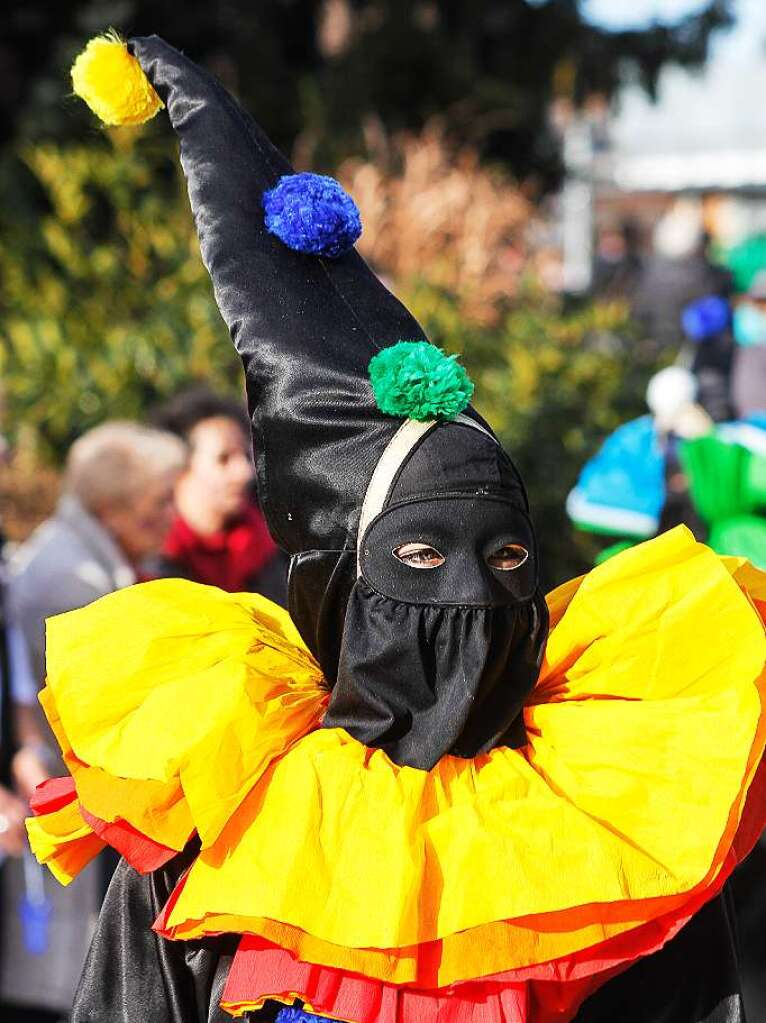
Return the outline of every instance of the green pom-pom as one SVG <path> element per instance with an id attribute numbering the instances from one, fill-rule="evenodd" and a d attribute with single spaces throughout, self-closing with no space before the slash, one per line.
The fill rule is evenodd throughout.
<path id="1" fill-rule="evenodd" d="M 474 387 L 464 368 L 458 363 L 456 356 L 449 356 L 426 341 L 414 342 L 402 341 L 376 354 L 368 365 L 374 396 L 379 409 L 388 415 L 406 417 L 421 421 L 432 419 L 451 419 L 458 415 L 469 403 Z"/>

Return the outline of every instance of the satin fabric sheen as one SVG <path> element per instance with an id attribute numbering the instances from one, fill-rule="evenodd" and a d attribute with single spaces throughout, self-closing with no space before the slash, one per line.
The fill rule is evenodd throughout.
<path id="1" fill-rule="evenodd" d="M 378 351 L 401 340 L 424 340 L 422 329 L 354 251 L 335 261 L 291 252 L 265 229 L 262 194 L 293 169 L 254 121 L 213 77 L 157 37 L 132 39 L 130 46 L 161 98 L 180 141 L 180 154 L 204 261 L 212 279 L 217 303 L 244 364 L 253 432 L 260 503 L 273 536 L 292 555 L 321 550 L 319 558 L 302 558 L 291 570 L 290 603 L 298 627 L 331 684 L 335 683 L 339 644 L 319 639 L 319 618 L 347 638 L 345 615 L 350 585 L 348 560 L 340 552 L 355 547 L 359 513 L 374 466 L 402 420 L 382 415 L 375 404 L 368 376 L 369 359 Z M 526 512 L 526 499 L 518 474 L 491 441 L 484 440 L 483 462 L 476 460 L 473 483 L 480 488 L 493 484 L 493 475 Z M 413 727 L 402 762 L 429 767 L 461 737 L 433 731 L 428 745 L 416 754 L 415 745 L 428 732 L 428 719 Z M 492 655 L 483 652 L 459 699 L 469 701 L 488 682 L 477 673 L 489 657 L 496 681 L 502 675 L 496 652 L 504 643 L 495 635 Z M 504 736 L 511 711 L 478 728 L 479 740 L 462 743 L 467 756 Z M 397 637 L 400 659 L 431 657 L 433 652 L 420 650 L 418 633 Z M 435 459 L 443 477 L 465 481 L 465 467 L 454 460 Z M 439 709 L 442 721 L 456 705 L 455 690 L 444 677 L 448 698 Z M 442 483 L 432 464 L 426 475 L 415 473 L 429 489 Z M 411 696 L 408 713 L 414 722 L 425 693 Z M 376 740 L 363 720 L 356 731 L 369 734 L 372 746 L 386 741 L 379 729 Z M 346 723 L 359 702 L 345 700 L 340 718 Z M 391 642 L 376 657 L 381 664 L 390 662 Z M 373 686 L 367 693 L 367 708 L 380 699 Z M 534 681 L 526 664 L 524 693 Z M 516 623 L 530 618 L 515 615 L 511 635 L 516 639 Z M 341 586 L 335 585 L 341 564 L 346 574 Z M 520 709 L 519 693 L 514 689 L 512 707 Z M 329 587 L 337 606 L 326 606 Z M 399 754 L 389 740 L 386 747 L 395 759 Z M 468 437 L 469 448 L 478 449 L 478 440 Z M 397 729 L 405 727 L 405 716 L 398 715 Z M 369 644 L 364 657 L 377 659 Z M 506 638 L 505 649 L 520 645 Z M 485 710 L 498 704 L 482 700 Z"/>
<path id="2" fill-rule="evenodd" d="M 204 943 L 174 943 L 165 941 L 151 931 L 151 921 L 165 903 L 179 877 L 190 863 L 197 850 L 192 845 L 166 868 L 146 877 L 139 876 L 122 860 L 112 880 L 73 1006 L 71 1023 L 231 1023 L 231 1017 L 219 1008 L 219 1003 L 237 941 L 231 936 L 208 940 Z"/>
<path id="3" fill-rule="evenodd" d="M 293 252 L 265 229 L 262 194 L 293 168 L 260 128 L 212 76 L 158 37 L 132 39 L 130 46 L 166 106 L 170 121 L 180 141 L 180 155 L 205 264 L 212 278 L 216 300 L 244 364 L 253 431 L 260 502 L 277 543 L 291 553 L 312 549 L 343 549 L 355 531 L 364 492 L 378 458 L 402 421 L 381 415 L 375 404 L 366 368 L 373 354 L 401 340 L 425 340 L 421 327 L 354 251 L 334 261 Z"/>
<path id="4" fill-rule="evenodd" d="M 354 250 L 334 261 L 293 252 L 265 229 L 262 196 L 293 168 L 260 128 L 215 78 L 157 36 L 131 39 L 129 46 L 161 98 L 180 143 L 180 156 L 204 261 L 213 282 L 216 300 L 244 366 L 254 442 L 259 500 L 273 538 L 295 559 L 290 572 L 289 603 L 295 622 L 331 684 L 335 679 L 345 603 L 355 576 L 345 552 L 355 549 L 360 508 L 375 464 L 403 420 L 381 414 L 374 401 L 367 366 L 376 352 L 401 340 L 426 340 L 421 326 L 379 280 Z M 466 413 L 481 420 L 471 408 Z"/>

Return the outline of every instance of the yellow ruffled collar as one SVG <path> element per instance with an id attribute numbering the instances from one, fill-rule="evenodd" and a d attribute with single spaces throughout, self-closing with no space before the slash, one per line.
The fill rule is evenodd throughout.
<path id="1" fill-rule="evenodd" d="M 552 627 L 542 673 L 524 714 L 529 742 L 523 750 L 499 749 L 470 761 L 445 756 L 429 773 L 399 766 L 340 731 L 319 728 L 326 699 L 319 670 L 285 613 L 263 599 L 170 579 L 128 589 L 48 623 L 49 678 L 43 702 L 73 775 L 81 807 L 104 822 L 124 821 L 157 844 L 180 850 L 196 830 L 203 847 L 161 925 L 168 937 L 189 938 L 225 931 L 254 932 L 317 961 L 404 980 L 416 977 L 439 944 L 438 983 L 476 975 L 478 948 L 485 973 L 554 958 L 635 925 L 709 884 L 721 870 L 737 829 L 748 786 L 763 751 L 762 680 L 766 643 L 756 606 L 766 597 L 764 576 L 739 560 L 721 560 L 681 529 L 627 552 L 550 595 Z M 64 875 L 75 861 L 68 840 L 83 823 L 59 818 L 52 832 L 42 816 L 30 826 L 36 850 Z"/>

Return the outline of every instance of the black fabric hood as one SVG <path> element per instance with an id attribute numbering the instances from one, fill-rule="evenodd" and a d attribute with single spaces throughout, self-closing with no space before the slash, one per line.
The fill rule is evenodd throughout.
<path id="1" fill-rule="evenodd" d="M 502 745 L 523 745 L 525 738 L 521 711 L 537 677 L 547 637 L 548 611 L 539 589 L 537 545 L 520 476 L 495 439 L 467 422 L 441 424 L 427 431 L 394 472 L 380 508 L 363 530 L 353 586 L 349 592 L 338 653 L 337 675 L 324 721 L 325 727 L 341 727 L 367 746 L 382 748 L 397 763 L 428 771 L 446 753 L 468 759 Z M 433 567 L 412 567 L 398 555 L 414 545 L 434 554 Z M 516 568 L 495 567 L 494 553 L 511 550 L 519 556 Z"/>
<path id="2" fill-rule="evenodd" d="M 161 98 L 179 140 L 181 160 L 204 261 L 212 279 L 216 300 L 244 366 L 256 462 L 259 500 L 274 539 L 293 557 L 290 575 L 290 609 L 302 635 L 330 680 L 334 679 L 346 600 L 355 577 L 353 566 L 360 507 L 377 461 L 402 422 L 381 412 L 375 404 L 368 374 L 369 361 L 377 352 L 400 341 L 427 341 L 420 325 L 380 281 L 354 249 L 336 260 L 293 252 L 265 228 L 262 195 L 293 169 L 259 126 L 214 77 L 157 36 L 130 39 L 128 46 Z"/>

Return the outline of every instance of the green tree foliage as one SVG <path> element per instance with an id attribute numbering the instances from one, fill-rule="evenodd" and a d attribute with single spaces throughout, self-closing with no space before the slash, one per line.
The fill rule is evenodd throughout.
<path id="1" fill-rule="evenodd" d="M 10 433 L 24 425 L 43 456 L 59 457 L 80 432 L 108 417 L 142 417 L 149 405 L 194 378 L 229 387 L 239 386 L 238 362 L 231 353 L 204 268 L 173 149 L 155 146 L 150 136 L 135 143 L 127 132 L 114 132 L 113 144 L 67 147 L 43 144 L 23 150 L 21 156 L 31 184 L 46 207 L 45 215 L 30 223 L 22 210 L 4 203 L 0 252 L 0 364 Z"/>
<path id="2" fill-rule="evenodd" d="M 5 84 L 0 97 L 0 140 L 7 143 L 0 164 L 0 361 L 10 435 L 24 428 L 40 454 L 55 462 L 81 431 L 109 416 L 141 416 L 152 403 L 194 378 L 236 390 L 242 383 L 201 262 L 175 154 L 164 123 L 138 134 L 99 131 L 83 106 L 67 95 L 67 68 L 86 38 L 110 24 L 128 35 L 158 32 L 218 74 L 300 165 L 331 170 L 403 128 L 431 140 L 424 149 L 395 151 L 374 168 L 349 162 L 354 195 L 368 183 L 369 255 L 400 291 L 436 342 L 461 353 L 478 386 L 478 404 L 499 431 L 526 476 L 547 559 L 549 584 L 586 566 L 593 552 L 573 546 L 562 503 L 583 461 L 618 422 L 640 413 L 648 366 L 636 362 L 623 309 L 589 307 L 569 312 L 524 279 L 529 202 L 494 174 L 484 175 L 486 156 L 523 178 L 555 183 L 559 145 L 548 129 L 548 104 L 559 95 L 575 103 L 596 91 L 608 98 L 629 73 L 653 91 L 661 67 L 673 61 L 690 67 L 704 62 L 711 33 L 732 23 L 733 0 L 709 0 L 702 10 L 668 27 L 654 26 L 643 32 L 608 32 L 587 23 L 581 0 L 463 0 L 451 4 L 422 0 L 232 0 L 178 5 L 170 0 L 30 0 L 11 6 L 0 27 L 0 56 Z M 432 117 L 438 113 L 462 159 L 439 152 Z M 397 174 L 403 167 L 394 192 L 385 184 Z M 447 217 L 434 215 L 450 199 Z"/>
<path id="3" fill-rule="evenodd" d="M 242 379 L 202 265 L 175 152 L 150 131 L 139 137 L 121 129 L 101 138 L 98 145 L 61 147 L 46 142 L 22 152 L 29 183 L 48 212 L 30 227 L 20 203 L 2 202 L 4 222 L 0 247 L 0 363 L 10 437 L 22 427 L 45 461 L 59 462 L 74 437 L 109 416 L 141 417 L 155 401 L 197 378 L 237 393 Z M 513 303 L 494 317 L 467 315 L 459 296 L 421 276 L 400 281 L 399 291 L 436 343 L 461 354 L 476 383 L 477 407 L 492 423 L 516 459 L 527 482 L 544 549 L 549 585 L 584 568 L 592 555 L 587 538 L 575 544 L 562 507 L 582 463 L 618 423 L 641 412 L 646 378 L 652 367 L 636 362 L 624 308 L 589 306 L 566 314 L 550 295 L 522 280 Z M 470 178 L 478 194 L 482 183 Z"/>

